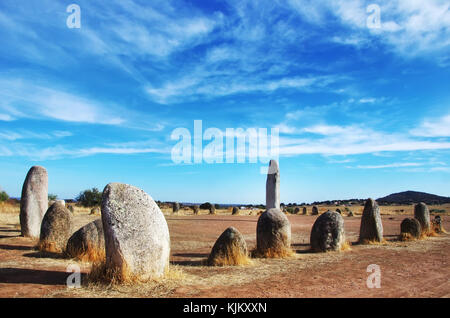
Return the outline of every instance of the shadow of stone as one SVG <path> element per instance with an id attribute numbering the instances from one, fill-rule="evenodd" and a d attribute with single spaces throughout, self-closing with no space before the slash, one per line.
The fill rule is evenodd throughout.
<path id="1" fill-rule="evenodd" d="M 294 243 L 296 244 L 291 244 L 292 247 L 307 247 L 311 245 L 308 243 Z"/>
<path id="2" fill-rule="evenodd" d="M 0 283 L 13 284 L 28 284 L 51 285 L 66 285 L 67 279 L 71 273 L 57 271 L 37 270 L 32 269 L 12 268 L 0 268 Z M 81 278 L 83 282 L 87 274 L 81 273 Z"/>
<path id="3" fill-rule="evenodd" d="M 178 254 L 173 254 L 173 256 L 183 257 L 194 258 L 204 258 L 209 256 L 209 254 L 205 253 L 176 253 Z"/>
<path id="4" fill-rule="evenodd" d="M 202 259 L 200 260 L 194 260 L 176 261 L 171 261 L 170 263 L 174 265 L 187 266 L 206 266 L 206 259 Z"/>
<path id="5" fill-rule="evenodd" d="M 0 235 L 0 239 L 9 238 L 14 238 L 21 237 L 21 235 L 10 235 L 12 236 L 4 235 Z"/>
<path id="6" fill-rule="evenodd" d="M 60 259 L 64 259 L 66 258 L 64 254 L 60 253 L 48 252 L 40 251 L 36 251 L 36 252 L 24 254 L 23 256 L 25 257 L 36 258 L 47 258 Z M 33 247 L 32 249 L 34 249 Z"/>
<path id="7" fill-rule="evenodd" d="M 25 246 L 11 245 L 0 245 L 0 249 L 7 250 L 13 250 L 30 251 L 34 249 L 34 248 L 29 246 Z"/>

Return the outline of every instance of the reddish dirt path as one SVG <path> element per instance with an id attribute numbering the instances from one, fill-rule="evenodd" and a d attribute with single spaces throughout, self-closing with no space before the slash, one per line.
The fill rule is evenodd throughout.
<path id="1" fill-rule="evenodd" d="M 450 250 L 450 234 L 421 241 L 404 243 L 395 242 L 384 245 L 365 246 L 353 245 L 352 250 L 340 253 L 313 254 L 308 252 L 310 230 L 316 217 L 310 216 L 289 216 L 292 226 L 293 247 L 297 252 L 297 258 L 281 260 L 256 260 L 256 266 L 248 268 L 209 268 L 201 265 L 202 260 L 206 258 L 217 237 L 229 226 L 234 226 L 244 234 L 250 249 L 255 246 L 256 216 L 217 216 L 201 215 L 196 217 L 188 216 L 173 216 L 167 217 L 171 235 L 172 249 L 171 263 L 179 265 L 186 273 L 200 279 L 204 279 L 203 283 L 192 283 L 187 286 L 178 286 L 170 295 L 174 297 L 450 297 Z M 66 289 L 66 267 L 74 261 L 41 255 L 33 250 L 34 241 L 20 237 L 18 230 L 0 224 L 0 297 L 43 297 L 56 291 Z M 383 216 L 383 222 L 385 238 L 391 240 L 398 236 L 400 223 L 406 216 Z M 380 289 L 368 289 L 365 283 L 369 274 L 365 271 L 370 263 L 380 265 L 382 277 Z M 355 243 L 359 234 L 360 217 L 351 218 L 345 217 L 345 226 L 348 240 Z M 444 217 L 444 228 L 450 229 L 449 217 Z M 89 269 L 89 265 L 83 265 L 82 270 L 85 274 Z"/>

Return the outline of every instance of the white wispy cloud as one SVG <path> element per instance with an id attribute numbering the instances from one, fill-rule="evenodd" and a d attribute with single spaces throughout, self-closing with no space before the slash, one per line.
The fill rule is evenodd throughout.
<path id="1" fill-rule="evenodd" d="M 18 143 L 7 146 L 0 145 L 0 156 L 6 157 L 17 156 L 25 157 L 35 161 L 42 160 L 53 160 L 65 158 L 78 158 L 99 155 L 103 154 L 122 155 L 147 154 L 153 153 L 156 154 L 169 154 L 170 150 L 166 148 L 156 147 L 128 147 L 122 146 L 114 147 L 106 146 L 79 148 L 70 147 L 62 145 L 58 145 L 50 147 L 40 148 L 32 145 L 16 144 Z"/>
<path id="2" fill-rule="evenodd" d="M 3 112 L 13 112 L 8 116 L 31 118 L 46 118 L 70 122 L 77 122 L 95 124 L 117 125 L 125 122 L 120 116 L 112 111 L 115 105 L 105 105 L 87 98 L 60 90 L 30 83 L 26 81 L 8 78 L 0 78 L 0 94 L 2 101 L 0 108 Z"/>
<path id="3" fill-rule="evenodd" d="M 0 138 L 5 140 L 12 141 L 23 139 L 47 139 L 47 140 L 72 136 L 72 133 L 67 131 L 55 131 L 47 133 L 27 131 L 27 130 L 12 131 L 10 130 L 0 131 Z"/>
<path id="4" fill-rule="evenodd" d="M 420 126 L 415 128 L 410 131 L 411 134 L 415 136 L 430 137 L 450 137 L 450 114 L 449 114 L 442 117 L 433 119 L 428 119 L 424 120 Z"/>
<path id="5" fill-rule="evenodd" d="M 424 164 L 422 163 L 416 163 L 408 162 L 406 163 L 395 163 L 380 165 L 358 165 L 355 167 L 353 168 L 362 169 L 379 169 L 392 168 L 411 167 L 416 167 L 421 166 Z"/>
<path id="6" fill-rule="evenodd" d="M 398 152 L 428 150 L 450 149 L 450 142 L 446 141 L 436 141 L 415 139 L 408 135 L 397 133 L 388 133 L 377 131 L 367 127 L 352 125 L 348 126 L 328 125 L 323 124 L 314 126 L 302 128 L 301 130 L 296 130 L 296 134 L 303 132 L 311 133 L 317 135 L 312 137 L 302 136 L 293 136 L 289 135 L 280 137 L 280 155 L 290 156 L 304 154 L 341 155 L 352 155 L 385 152 Z"/>

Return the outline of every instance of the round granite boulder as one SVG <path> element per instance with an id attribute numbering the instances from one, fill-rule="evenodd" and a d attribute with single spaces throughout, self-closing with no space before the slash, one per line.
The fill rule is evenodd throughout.
<path id="1" fill-rule="evenodd" d="M 247 245 L 243 236 L 238 230 L 233 227 L 229 227 L 229 228 L 225 230 L 217 240 L 214 245 L 208 258 L 207 263 L 210 266 L 242 265 L 249 262 Z"/>
<path id="2" fill-rule="evenodd" d="M 142 190 L 131 185 L 116 183 L 109 183 L 103 191 L 102 210 L 102 219 L 105 238 L 106 266 L 106 273 L 116 273 L 118 279 L 125 281 L 130 278 L 149 279 L 162 276 L 169 267 L 170 239 L 168 226 L 164 216 L 160 209 L 153 199 Z"/>
<path id="3" fill-rule="evenodd" d="M 105 244 L 102 220 L 98 219 L 84 226 L 74 233 L 69 239 L 67 243 L 66 249 L 66 253 L 68 257 L 74 258 L 78 258 L 89 261 L 98 261 L 102 260 L 105 256 Z"/>
<path id="4" fill-rule="evenodd" d="M 73 218 L 71 212 L 60 203 L 56 202 L 48 209 L 42 221 L 40 233 L 40 239 L 38 245 L 39 250 L 47 252 L 51 252 L 60 253 L 64 251 L 68 240 L 72 233 Z"/>
<path id="5" fill-rule="evenodd" d="M 345 242 L 344 220 L 340 214 L 336 212 L 332 211 L 328 211 L 320 216 L 316 219 L 311 231 L 310 242 L 312 250 L 317 252 L 336 251 L 341 250 Z"/>
<path id="6" fill-rule="evenodd" d="M 287 256 L 292 253 L 290 246 L 291 242 L 291 225 L 285 214 L 280 209 L 274 208 L 261 214 L 257 223 L 257 243 L 256 254 L 265 257 L 280 257 Z"/>
<path id="7" fill-rule="evenodd" d="M 420 222 L 417 219 L 413 218 L 407 218 L 402 221 L 400 228 L 401 232 L 400 236 L 401 240 L 416 239 L 420 238 L 422 231 Z"/>

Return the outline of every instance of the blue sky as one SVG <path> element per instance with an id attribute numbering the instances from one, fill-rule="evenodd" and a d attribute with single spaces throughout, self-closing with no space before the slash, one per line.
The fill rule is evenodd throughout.
<path id="1" fill-rule="evenodd" d="M 217 164 L 174 164 L 170 151 L 178 143 L 170 138 L 174 128 L 185 128 L 193 133 L 194 120 L 202 120 L 204 128 L 278 128 L 280 133 L 281 202 L 311 202 L 317 200 L 378 197 L 408 189 L 450 196 L 450 5 L 448 1 L 359 1 L 355 0 L 217 1 L 151 1 L 135 0 L 107 1 L 1 0 L 0 10 L 0 186 L 12 196 L 20 196 L 23 180 L 32 165 L 44 165 L 49 173 L 49 192 L 64 198 L 74 198 L 81 190 L 93 187 L 103 188 L 108 182 L 124 182 L 140 187 L 156 199 L 165 201 L 235 203 L 265 203 L 265 175 L 260 173 L 263 163 Z M 74 2 L 81 8 L 81 28 L 68 28 L 66 7 Z M 381 28 L 369 28 L 367 21 L 374 13 L 366 7 L 375 3 L 380 7 Z"/>

